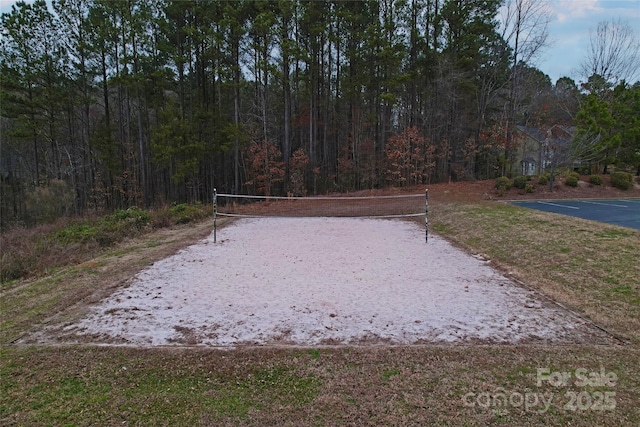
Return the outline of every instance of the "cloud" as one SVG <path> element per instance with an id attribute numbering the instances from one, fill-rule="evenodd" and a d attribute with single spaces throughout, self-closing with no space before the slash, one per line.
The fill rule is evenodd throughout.
<path id="1" fill-rule="evenodd" d="M 552 42 L 549 48 L 536 64 L 541 70 L 549 75 L 553 81 L 564 75 L 572 77 L 577 77 L 574 72 L 588 50 L 589 41 L 592 33 L 596 28 L 599 22 L 622 19 L 624 21 L 629 21 L 636 30 L 636 35 L 640 37 L 638 33 L 640 20 L 640 0 L 548 0 L 548 5 L 552 13 L 552 20 L 549 24 L 550 42 Z"/>
<path id="2" fill-rule="evenodd" d="M 548 4 L 554 15 L 555 22 L 560 23 L 584 21 L 601 21 L 621 17 L 625 19 L 640 19 L 640 1 L 634 0 L 548 0 Z"/>
<path id="3" fill-rule="evenodd" d="M 598 6 L 599 0 L 574 0 L 570 1 L 566 0 L 560 1 L 549 1 L 548 3 L 553 17 L 552 24 L 575 24 L 575 23 L 587 20 L 591 17 L 600 14 L 603 10 Z"/>
<path id="4" fill-rule="evenodd" d="M 563 0 L 561 1 L 549 1 L 550 5 L 553 9 L 557 10 L 558 16 L 577 18 L 585 17 L 597 12 L 601 9 L 599 5 L 600 1 L 598 0 Z"/>

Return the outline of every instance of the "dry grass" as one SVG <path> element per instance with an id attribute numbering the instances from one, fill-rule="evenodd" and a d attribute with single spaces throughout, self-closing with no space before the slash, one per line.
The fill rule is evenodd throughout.
<path id="1" fill-rule="evenodd" d="M 434 229 L 447 235 L 460 244 L 492 260 L 493 264 L 529 286 L 538 289 L 548 296 L 579 312 L 618 335 L 631 340 L 636 344 L 640 343 L 640 262 L 640 231 L 559 215 L 535 211 L 494 202 L 469 205 L 456 203 L 440 205 L 433 215 Z"/>
<path id="2" fill-rule="evenodd" d="M 36 327 L 42 323 L 60 322 L 69 317 L 77 316 L 86 310 L 87 305 L 98 301 L 121 286 L 142 269 L 156 261 L 172 254 L 181 248 L 194 243 L 211 233 L 212 220 L 198 223 L 163 229 L 139 239 L 131 239 L 104 250 L 102 254 L 94 258 L 66 268 L 59 268 L 51 274 L 34 279 L 6 283 L 0 298 L 0 312 L 2 316 L 0 327 L 0 344 L 10 344 L 26 334 L 31 328 Z"/>
<path id="3" fill-rule="evenodd" d="M 2 326 L 0 334 L 0 425 L 144 425 L 199 426 L 426 425 L 478 426 L 483 425 L 640 426 L 640 411 L 637 402 L 640 385 L 640 342 L 638 318 L 640 234 L 632 230 L 516 208 L 491 200 L 491 183 L 434 186 L 430 189 L 432 228 L 470 251 L 485 254 L 496 266 L 631 341 L 625 346 L 457 346 L 285 348 L 241 348 L 233 351 L 201 348 L 160 348 L 150 349 L 82 346 L 14 346 L 11 341 L 45 322 L 63 322 L 80 315 L 88 304 L 125 282 L 139 270 L 211 232 L 211 222 L 157 232 L 118 246 L 89 261 L 61 269 L 51 276 L 13 284 L 1 294 Z M 574 375 L 580 367 L 594 374 L 602 369 L 617 376 L 616 384 L 605 386 L 581 386 Z M 567 386 L 555 387 L 547 383 L 537 386 L 538 367 L 573 375 Z M 605 393 L 614 393 L 615 408 L 599 411 L 588 405 Z M 551 397 L 550 407 L 521 404 L 517 397 Z M 571 395 L 583 397 L 582 406 L 570 408 Z M 495 400 L 502 392 L 512 401 Z"/>
<path id="4" fill-rule="evenodd" d="M 17 227 L 7 230 L 3 230 L 0 234 L 0 289 L 10 288 L 18 280 L 37 277 L 50 274 L 58 268 L 76 264 L 93 258 L 114 245 L 156 230 L 200 220 L 211 215 L 211 206 L 182 204 L 170 207 L 167 206 L 149 211 L 133 208 L 117 211 L 110 215 L 66 218 L 61 218 L 50 224 L 44 224 L 29 228 Z"/>
<path id="5" fill-rule="evenodd" d="M 587 426 L 600 425 L 635 426 L 638 422 L 637 391 L 640 386 L 636 349 L 565 347 L 438 347 L 283 349 L 241 349 L 233 351 L 198 349 L 67 348 L 22 348 L 3 351 L 3 377 L 0 422 L 4 425 L 87 425 L 222 426 L 407 425 L 411 426 L 438 425 L 464 426 L 513 425 Z M 620 378 L 612 387 L 597 388 L 572 385 L 557 388 L 545 383 L 537 387 L 537 368 L 548 368 L 555 372 L 574 372 L 579 368 L 598 373 L 602 366 Z M 582 410 L 568 410 L 572 393 L 593 393 L 615 392 L 615 410 L 591 410 L 583 400 Z M 500 392 L 509 400 L 499 400 Z M 527 406 L 521 399 L 528 395 Z M 542 405 L 543 395 L 549 406 Z"/>

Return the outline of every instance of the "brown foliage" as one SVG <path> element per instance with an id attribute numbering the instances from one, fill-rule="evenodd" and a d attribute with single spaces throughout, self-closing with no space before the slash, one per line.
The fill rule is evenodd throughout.
<path id="1" fill-rule="evenodd" d="M 290 176 L 289 180 L 290 192 L 295 196 L 305 196 L 307 192 L 305 181 L 305 171 L 309 162 L 309 157 L 304 149 L 300 148 L 294 151 L 290 160 Z"/>
<path id="2" fill-rule="evenodd" d="M 284 164 L 281 151 L 273 144 L 269 140 L 264 140 L 261 145 L 254 141 L 250 145 L 247 151 L 247 172 L 250 178 L 245 185 L 254 187 L 257 193 L 265 195 L 270 195 L 274 184 L 283 182 L 285 174 Z"/>
<path id="3" fill-rule="evenodd" d="M 431 174 L 435 165 L 434 155 L 435 147 L 424 137 L 419 133 L 417 127 L 409 127 L 403 132 L 389 139 L 385 152 L 387 163 L 386 177 L 388 182 L 397 186 L 422 184 L 428 182 Z"/>

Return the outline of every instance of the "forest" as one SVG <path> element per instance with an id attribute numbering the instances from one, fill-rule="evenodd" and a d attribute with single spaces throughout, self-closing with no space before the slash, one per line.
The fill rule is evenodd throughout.
<path id="1" fill-rule="evenodd" d="M 2 227 L 34 223 L 42 218 L 177 203 L 211 202 L 213 191 L 238 194 L 309 195 L 460 180 L 486 179 L 519 175 L 519 150 L 523 137 L 516 126 L 547 128 L 558 125 L 576 128 L 581 141 L 591 141 L 594 164 L 640 170 L 640 84 L 625 81 L 639 56 L 601 59 L 596 49 L 607 51 L 619 41 L 612 32 L 624 33 L 637 54 L 637 44 L 629 35 L 629 27 L 620 22 L 602 25 L 602 39 L 592 39 L 593 52 L 586 52 L 581 83 L 565 77 L 555 82 L 534 66 L 548 42 L 549 15 L 541 0 L 409 0 L 346 1 L 180 0 L 37 0 L 32 3 L 18 2 L 1 17 L 0 86 L 0 170 Z"/>

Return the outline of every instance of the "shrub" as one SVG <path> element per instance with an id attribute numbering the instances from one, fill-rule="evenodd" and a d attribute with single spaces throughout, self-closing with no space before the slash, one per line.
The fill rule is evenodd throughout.
<path id="1" fill-rule="evenodd" d="M 184 203 L 181 204 L 176 205 L 172 207 L 171 208 L 171 212 L 175 214 L 180 214 L 188 210 L 188 205 Z"/>
<path id="2" fill-rule="evenodd" d="M 193 205 L 182 203 L 169 207 L 165 207 L 152 211 L 151 212 L 151 219 L 150 223 L 153 228 L 169 227 L 175 224 L 185 224 L 197 221 L 212 215 L 212 207 L 209 205 L 204 205 L 198 201 Z"/>
<path id="3" fill-rule="evenodd" d="M 572 187 L 577 187 L 578 185 L 578 178 L 576 178 L 572 173 L 571 175 L 567 177 L 565 181 L 565 185 Z"/>
<path id="4" fill-rule="evenodd" d="M 121 240 L 126 237 L 130 237 L 138 234 L 151 222 L 151 215 L 147 212 L 136 207 L 132 207 L 125 210 L 118 210 L 112 215 L 107 215 L 98 222 L 97 227 L 97 231 L 94 237 L 100 246 L 109 246 L 116 242 Z"/>
<path id="5" fill-rule="evenodd" d="M 627 190 L 632 187 L 633 182 L 633 178 L 632 174 L 626 172 L 620 171 L 616 171 L 611 174 L 611 184 L 612 186 L 623 190 Z"/>
<path id="6" fill-rule="evenodd" d="M 548 174 L 544 174 L 539 177 L 538 182 L 539 185 L 547 185 L 549 181 L 549 176 L 546 175 Z"/>
<path id="7" fill-rule="evenodd" d="M 71 225 L 56 232 L 54 236 L 60 243 L 67 244 L 73 242 L 83 242 L 88 240 L 94 237 L 97 233 L 97 229 L 93 226 L 86 224 L 74 224 L 76 225 Z"/>
<path id="8" fill-rule="evenodd" d="M 578 181 L 579 180 L 581 175 L 577 172 L 572 172 L 568 175 L 571 177 L 575 177 Z"/>
<path id="9" fill-rule="evenodd" d="M 514 178 L 513 185 L 515 188 L 521 189 L 525 189 L 526 185 L 527 185 L 528 179 L 526 176 L 516 176 L 518 177 Z"/>
<path id="10" fill-rule="evenodd" d="M 210 208 L 204 206 L 200 203 L 197 203 L 194 205 L 183 204 L 179 204 L 170 208 L 171 214 L 171 218 L 174 223 L 179 224 L 185 224 L 190 222 L 199 220 L 205 217 L 211 213 Z"/>
<path id="11" fill-rule="evenodd" d="M 136 207 L 131 207 L 125 210 L 119 210 L 110 218 L 108 217 L 106 218 L 113 219 L 117 222 L 126 222 L 133 225 L 137 227 L 141 227 L 145 225 L 149 222 L 151 218 L 149 213 Z"/>
<path id="12" fill-rule="evenodd" d="M 510 179 L 504 176 L 497 178 L 495 182 L 495 188 L 502 191 L 508 191 L 511 187 L 512 184 Z"/>
<path id="13" fill-rule="evenodd" d="M 190 213 L 190 208 L 188 204 L 183 203 L 174 206 L 170 208 L 171 213 L 171 217 L 173 221 L 177 224 L 185 224 L 191 222 Z"/>
<path id="14" fill-rule="evenodd" d="M 579 174 L 583 175 L 587 175 L 592 173 L 592 169 L 591 165 L 583 165 L 578 167 L 577 167 L 573 170 Z"/>
<path id="15" fill-rule="evenodd" d="M 527 183 L 525 187 L 525 192 L 528 193 L 533 193 L 535 189 L 535 187 L 531 184 Z"/>
<path id="16" fill-rule="evenodd" d="M 603 184 L 603 180 L 602 176 L 598 175 L 591 175 L 589 178 L 589 183 L 593 185 L 598 185 L 598 186 Z"/>
<path id="17" fill-rule="evenodd" d="M 104 217 L 101 223 L 105 230 L 124 233 L 125 234 L 130 231 L 139 231 L 150 222 L 151 218 L 149 213 L 136 207 L 131 207 L 125 210 L 118 210 L 112 215 Z"/>

